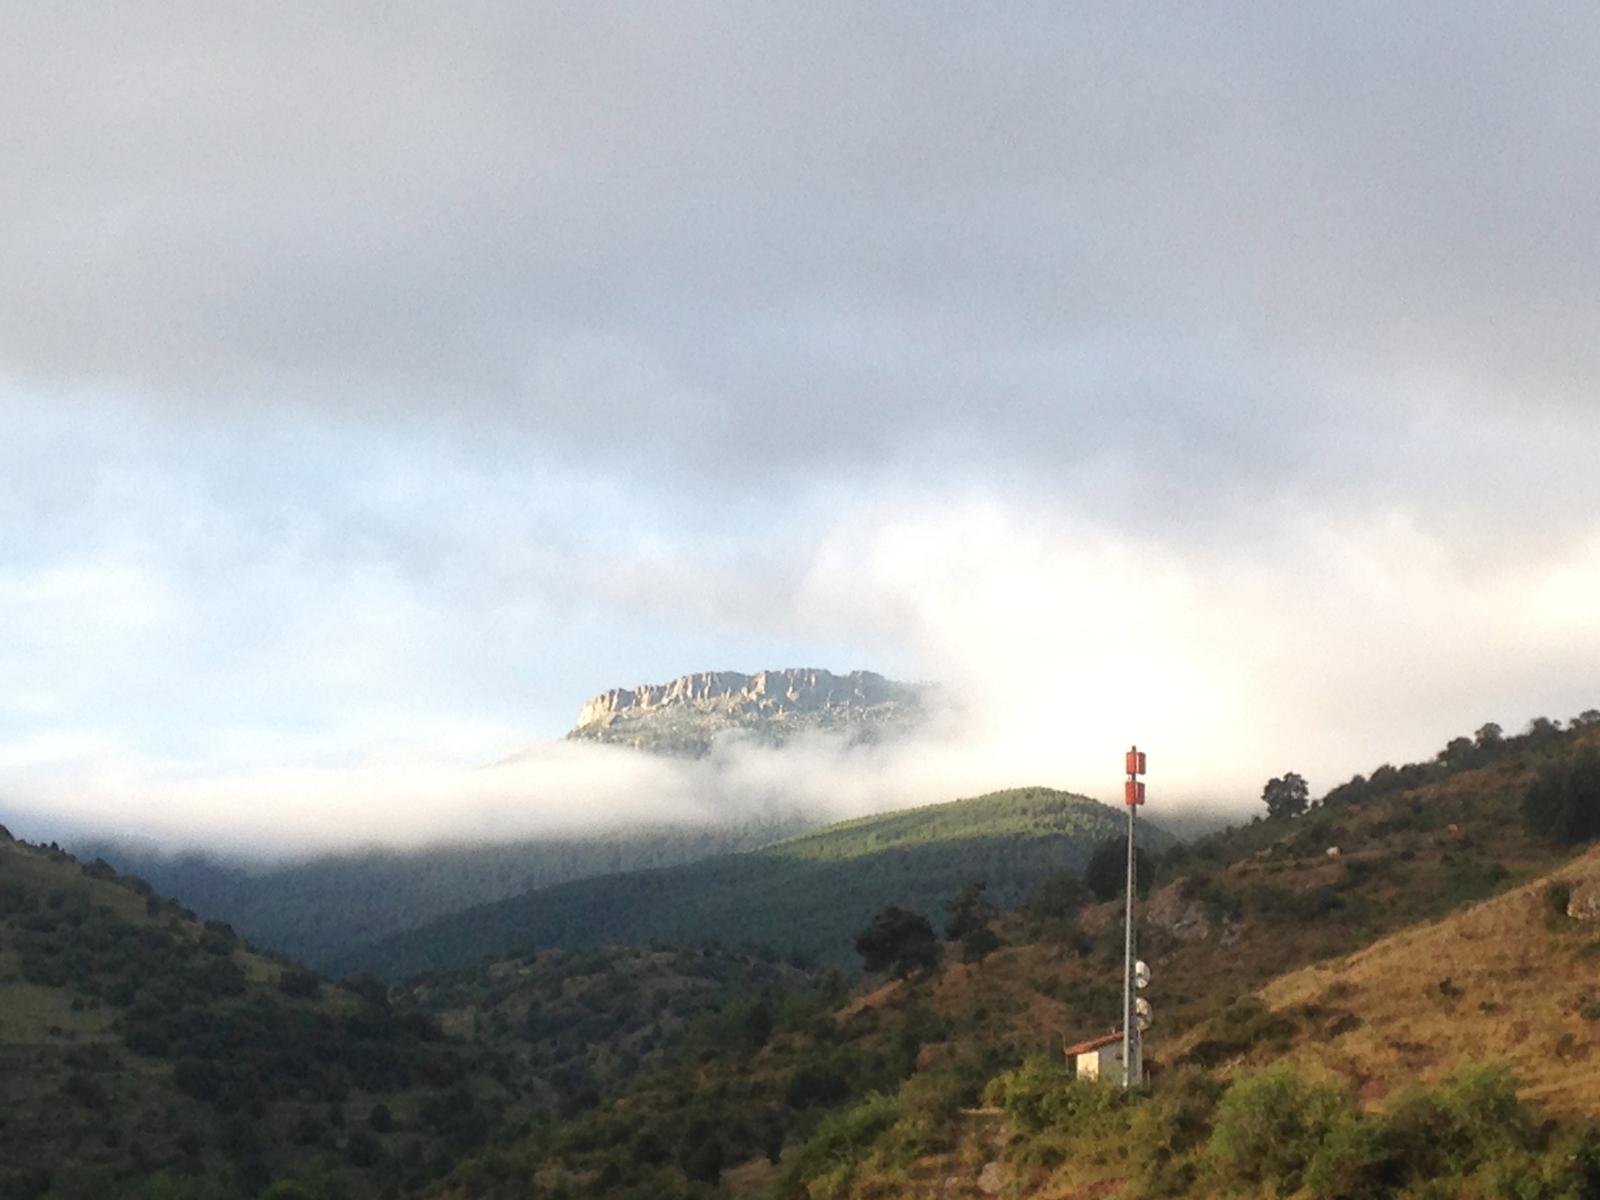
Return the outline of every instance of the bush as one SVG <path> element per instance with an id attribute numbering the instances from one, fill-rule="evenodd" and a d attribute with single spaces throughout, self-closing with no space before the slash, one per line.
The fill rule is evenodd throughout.
<path id="1" fill-rule="evenodd" d="M 1381 1200 L 1414 1185 L 1450 1186 L 1449 1195 L 1461 1193 L 1460 1182 L 1489 1168 L 1505 1184 L 1518 1180 L 1511 1191 L 1497 1185 L 1498 1194 L 1513 1196 L 1554 1195 L 1528 1183 L 1542 1171 L 1535 1161 L 1540 1135 L 1528 1110 L 1517 1100 L 1514 1080 L 1502 1067 L 1462 1066 L 1445 1084 L 1433 1089 L 1415 1088 L 1399 1096 L 1383 1114 L 1366 1117 L 1347 1111 L 1330 1130 L 1304 1177 L 1309 1191 L 1328 1200 Z"/>
<path id="2" fill-rule="evenodd" d="M 314 972 L 303 968 L 290 967 L 282 971 L 278 980 L 278 989 L 285 995 L 300 998 L 314 998 L 320 993 L 321 985 L 320 977 Z"/>
<path id="3" fill-rule="evenodd" d="M 368 1169 L 378 1164 L 384 1157 L 384 1152 L 377 1139 L 367 1132 L 358 1130 L 351 1135 L 346 1146 L 346 1157 L 351 1164 L 360 1169 Z"/>
<path id="4" fill-rule="evenodd" d="M 1218 1103 L 1214 1133 L 1206 1154 L 1213 1171 L 1223 1183 L 1253 1188 L 1275 1180 L 1282 1194 L 1297 1190 L 1304 1172 L 1332 1130 L 1351 1116 L 1350 1106 L 1341 1092 L 1333 1086 L 1303 1082 L 1291 1066 L 1283 1063 L 1242 1078 L 1230 1086 Z"/>
<path id="5" fill-rule="evenodd" d="M 1296 1021 L 1289 1015 L 1272 1011 L 1258 998 L 1250 996 L 1235 999 L 1207 1021 L 1204 1038 L 1195 1044 L 1187 1056 L 1188 1061 L 1201 1066 L 1212 1067 L 1260 1048 L 1281 1052 L 1287 1048 L 1296 1028 Z"/>
<path id="6" fill-rule="evenodd" d="M 1053 1058 L 1035 1055 L 1025 1060 L 1022 1065 L 991 1080 L 984 1093 L 985 1101 L 1006 1111 L 1020 1127 L 1034 1132 L 1057 1127 L 1069 1127 L 1075 1132 L 1089 1135 L 1124 1126 L 1126 1121 L 1127 1094 L 1107 1082 L 1076 1079 L 1068 1069 Z"/>
<path id="7" fill-rule="evenodd" d="M 1159 1082 L 1146 1102 L 1136 1109 L 1132 1118 L 1130 1142 L 1134 1149 L 1134 1175 L 1141 1193 L 1155 1197 L 1175 1197 L 1190 1194 L 1197 1174 L 1192 1154 L 1209 1136 L 1216 1106 L 1225 1086 L 1209 1072 L 1185 1066 Z"/>
<path id="8" fill-rule="evenodd" d="M 68 1077 L 63 1086 L 63 1092 L 81 1106 L 93 1109 L 103 1110 L 110 1108 L 110 1097 L 104 1086 L 97 1080 L 90 1076 L 75 1071 Z"/>
<path id="9" fill-rule="evenodd" d="M 1051 876 L 1044 880 L 1024 904 L 1022 910 L 1026 918 L 1036 926 L 1049 922 L 1065 921 L 1071 918 L 1090 900 L 1092 895 L 1082 881 L 1072 874 L 1063 872 Z"/>
<path id="10" fill-rule="evenodd" d="M 1550 881 L 1543 889 L 1542 896 L 1546 908 L 1551 915 L 1566 918 L 1573 887 L 1568 881 Z"/>
<path id="11" fill-rule="evenodd" d="M 813 1135 L 795 1152 L 793 1165 L 786 1171 L 780 1194 L 807 1194 L 817 1197 L 838 1195 L 847 1187 L 856 1165 L 874 1142 L 899 1119 L 899 1106 L 892 1097 L 875 1093 L 851 1106 L 832 1112 L 821 1121 Z"/>
<path id="12" fill-rule="evenodd" d="M 786 1097 L 789 1106 L 798 1109 L 819 1105 L 833 1105 L 844 1099 L 850 1092 L 849 1083 L 842 1072 L 830 1063 L 803 1064 L 791 1078 Z"/>

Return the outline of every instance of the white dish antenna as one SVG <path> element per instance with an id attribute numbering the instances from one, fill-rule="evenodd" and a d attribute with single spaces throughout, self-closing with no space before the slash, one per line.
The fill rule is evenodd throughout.
<path id="1" fill-rule="evenodd" d="M 1153 1021 L 1153 1009 L 1148 1001 L 1141 997 L 1136 999 L 1134 1009 L 1136 1027 L 1141 1033 L 1148 1029 Z"/>
<path id="2" fill-rule="evenodd" d="M 1148 986 L 1151 980 L 1151 974 L 1150 969 L 1144 961 L 1136 961 L 1134 968 L 1134 982 L 1136 987 L 1142 989 Z"/>

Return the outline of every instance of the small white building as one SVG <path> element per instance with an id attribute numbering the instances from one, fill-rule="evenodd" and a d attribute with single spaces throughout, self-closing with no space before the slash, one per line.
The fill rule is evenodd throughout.
<path id="1" fill-rule="evenodd" d="M 1120 1082 L 1122 1075 L 1123 1053 L 1123 1037 L 1121 1031 L 1111 1032 L 1064 1048 L 1066 1060 L 1073 1065 L 1075 1076 L 1080 1079 L 1107 1079 Z"/>

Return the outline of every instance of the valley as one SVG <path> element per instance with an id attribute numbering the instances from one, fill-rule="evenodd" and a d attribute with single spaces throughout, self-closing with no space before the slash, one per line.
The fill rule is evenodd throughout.
<path id="1" fill-rule="evenodd" d="M 1120 901 L 1099 901 L 1082 880 L 1090 850 L 1118 834 L 1120 814 L 1068 793 L 1028 788 L 845 823 L 743 854 L 541 889 L 415 943 L 447 961 L 395 962 L 391 982 L 352 972 L 343 985 L 257 951 L 109 867 L 20 842 L 0 844 L 0 1041 L 9 1064 L 3 1141 L 34 1166 L 0 1173 L 0 1196 L 96 1196 L 114 1179 L 132 1195 L 223 1200 L 254 1196 L 579 1197 L 901 1198 L 995 1194 L 1206 1197 L 1311 1188 L 1307 1195 L 1362 1196 L 1434 1179 L 1466 1195 L 1516 1177 L 1519 1196 L 1582 1196 L 1600 1145 L 1582 1140 L 1600 1110 L 1590 1065 L 1600 1046 L 1599 865 L 1592 850 L 1539 832 L 1544 810 L 1526 798 L 1585 783 L 1600 731 L 1582 724 L 1493 741 L 1351 780 L 1300 815 L 1270 817 L 1180 844 L 1150 829 L 1152 863 L 1140 907 L 1141 951 L 1154 971 L 1150 1085 L 1137 1097 L 1070 1078 L 1060 1048 L 1111 1026 L 1119 1009 Z M 868 916 L 890 904 L 928 915 L 939 954 L 861 976 L 849 958 Z M 1402 1148 L 1419 1119 L 1448 1139 L 1486 1119 L 1502 1127 L 1447 1157 Z M 1269 1134 L 1285 1153 L 1257 1163 L 1229 1148 L 1278 1109 L 1303 1124 Z M 814 944 L 760 938 L 799 927 Z M 566 910 L 571 944 L 549 944 Z M 633 912 L 681 922 L 652 930 Z"/>

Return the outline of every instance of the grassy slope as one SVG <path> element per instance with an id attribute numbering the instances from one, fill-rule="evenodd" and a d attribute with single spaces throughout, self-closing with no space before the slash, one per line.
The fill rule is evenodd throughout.
<path id="1" fill-rule="evenodd" d="M 925 912 L 939 922 L 944 904 L 968 881 L 987 880 L 997 903 L 1015 904 L 1052 873 L 1081 870 L 1097 843 L 1122 829 L 1121 813 L 1082 797 L 1035 787 L 851 821 L 756 851 L 658 871 L 633 872 L 561 885 L 474 909 L 382 942 L 343 960 L 342 968 L 374 970 L 391 977 L 459 965 L 521 946 L 577 946 L 650 941 L 756 943 L 842 965 L 853 962 L 852 937 L 878 909 L 891 902 Z"/>
<path id="2" fill-rule="evenodd" d="M 1600 926 L 1574 921 L 1556 913 L 1544 898 L 1550 881 L 1600 880 L 1599 847 L 1554 874 L 1440 920 L 1404 930 L 1351 955 L 1289 973 L 1263 988 L 1262 996 L 1274 1011 L 1302 1011 L 1308 1006 L 1336 1007 L 1359 1015 L 1360 1025 L 1335 1035 L 1314 1037 L 1308 1028 L 1298 1032 L 1290 1056 L 1359 1083 L 1365 1098 L 1375 1099 L 1413 1079 L 1436 1080 L 1462 1060 L 1492 1060 L 1512 1064 L 1527 1096 L 1554 1112 L 1600 1119 Z"/>

